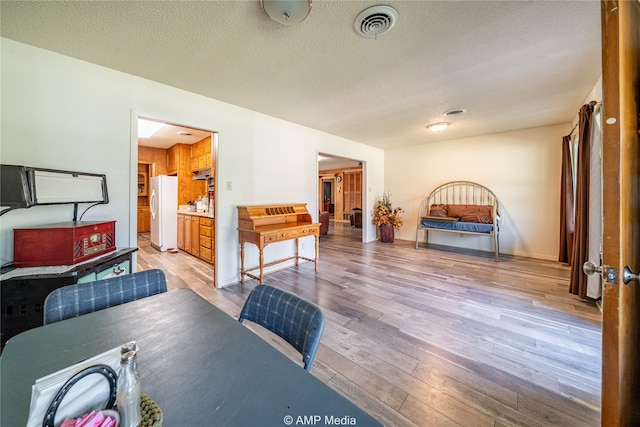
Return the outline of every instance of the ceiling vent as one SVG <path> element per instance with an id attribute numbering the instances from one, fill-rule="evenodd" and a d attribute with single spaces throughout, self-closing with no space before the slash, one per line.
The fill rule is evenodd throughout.
<path id="1" fill-rule="evenodd" d="M 448 117 L 460 115 L 465 113 L 468 111 L 464 108 L 455 108 L 457 109 L 452 109 L 444 112 L 443 115 Z"/>
<path id="2" fill-rule="evenodd" d="M 361 12 L 354 21 L 354 27 L 356 32 L 364 37 L 375 38 L 389 31 L 395 24 L 399 15 L 396 10 L 389 6 L 381 5 L 377 5 L 369 8 Z"/>

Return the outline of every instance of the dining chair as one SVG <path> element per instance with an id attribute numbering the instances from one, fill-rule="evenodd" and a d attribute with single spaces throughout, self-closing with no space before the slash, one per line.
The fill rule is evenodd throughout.
<path id="1" fill-rule="evenodd" d="M 168 291 L 167 290 L 166 279 L 163 271 L 158 269 L 152 269 L 95 281 L 65 286 L 52 291 L 46 298 L 44 304 L 44 325 L 100 310 Z"/>
<path id="2" fill-rule="evenodd" d="M 245 319 L 258 324 L 281 337 L 302 354 L 305 370 L 310 371 L 324 329 L 324 315 L 318 307 L 292 294 L 268 285 L 258 285 L 251 292 L 245 303 L 238 320 L 241 324 Z"/>

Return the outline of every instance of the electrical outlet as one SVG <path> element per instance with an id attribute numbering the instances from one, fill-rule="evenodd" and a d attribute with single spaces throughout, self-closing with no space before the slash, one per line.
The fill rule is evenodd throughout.
<path id="1" fill-rule="evenodd" d="M 231 191 L 232 189 L 232 183 L 231 181 L 227 181 L 226 184 L 226 189 L 227 191 Z"/>
<path id="2" fill-rule="evenodd" d="M 303 250 L 305 249 L 305 244 L 306 243 L 302 242 L 300 244 L 300 249 Z"/>

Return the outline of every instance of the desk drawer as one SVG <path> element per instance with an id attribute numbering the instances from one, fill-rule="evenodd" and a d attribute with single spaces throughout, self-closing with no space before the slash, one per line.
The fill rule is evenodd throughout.
<path id="1" fill-rule="evenodd" d="M 306 228 L 300 228 L 288 230 L 283 230 L 278 232 L 278 240 L 285 240 L 297 238 L 302 237 L 309 235 L 309 229 L 305 227 Z"/>
<path id="2" fill-rule="evenodd" d="M 274 242 L 278 240 L 278 234 L 276 233 L 272 233 L 270 234 L 266 234 L 262 236 L 265 244 L 268 243 Z"/>

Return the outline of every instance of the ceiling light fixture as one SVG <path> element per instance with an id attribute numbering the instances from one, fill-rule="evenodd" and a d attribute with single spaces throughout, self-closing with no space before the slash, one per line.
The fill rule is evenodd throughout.
<path id="1" fill-rule="evenodd" d="M 155 134 L 158 130 L 164 126 L 164 123 L 157 122 L 139 118 L 138 121 L 138 138 L 149 138 Z"/>
<path id="2" fill-rule="evenodd" d="M 428 130 L 435 132 L 439 132 L 443 131 L 448 128 L 451 124 L 450 122 L 436 122 L 438 123 L 433 123 L 426 126 Z"/>
<path id="3" fill-rule="evenodd" d="M 297 24 L 306 19 L 310 12 L 312 7 L 312 0 L 261 0 L 262 7 L 266 14 L 273 20 L 283 25 L 288 25 L 286 26 Z"/>

